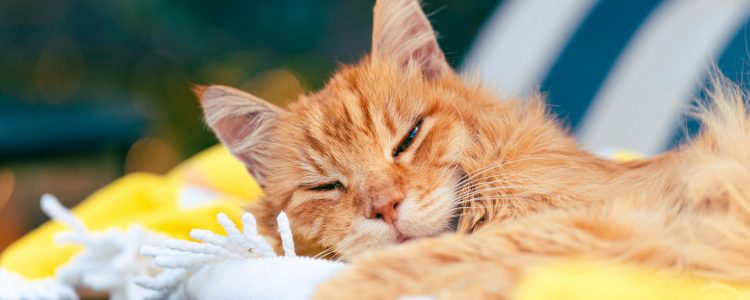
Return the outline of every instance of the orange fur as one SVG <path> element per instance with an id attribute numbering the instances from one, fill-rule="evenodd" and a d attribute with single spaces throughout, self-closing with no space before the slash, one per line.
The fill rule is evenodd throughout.
<path id="1" fill-rule="evenodd" d="M 448 68 L 429 23 L 415 0 L 380 0 L 376 6 L 372 55 L 353 66 L 342 67 L 321 91 L 303 96 L 284 110 L 252 96 L 227 87 L 212 86 L 200 91 L 207 123 L 264 187 L 265 196 L 253 210 L 266 234 L 275 229 L 275 216 L 283 209 L 290 217 L 297 242 L 303 254 L 351 260 L 354 265 L 326 284 L 316 293 L 319 300 L 356 297 L 364 299 L 394 298 L 401 295 L 428 294 L 451 298 L 469 293 L 482 298 L 509 298 L 515 284 L 527 268 L 550 259 L 581 256 L 690 273 L 716 279 L 750 282 L 750 175 L 750 121 L 741 91 L 717 81 L 711 106 L 698 110 L 705 127 L 696 139 L 678 149 L 647 160 L 621 164 L 599 158 L 578 148 L 572 137 L 547 112 L 542 98 L 501 100 L 476 83 L 468 83 Z M 404 196 L 392 205 L 398 216 L 386 222 L 373 213 L 387 196 L 396 194 Z M 422 119 L 412 143 L 396 156 L 394 152 Z M 377 251 L 400 242 L 409 237 L 419 240 Z"/>

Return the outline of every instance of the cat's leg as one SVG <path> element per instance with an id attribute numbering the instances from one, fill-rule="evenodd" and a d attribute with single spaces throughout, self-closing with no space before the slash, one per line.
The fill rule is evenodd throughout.
<path id="1" fill-rule="evenodd" d="M 530 268 L 543 262 L 562 257 L 587 257 L 612 261 L 629 262 L 657 268 L 672 267 L 677 270 L 707 269 L 711 266 L 699 265 L 684 252 L 685 240 L 677 231 L 680 225 L 670 225 L 667 217 L 637 212 L 597 213 L 560 211 L 542 214 L 505 224 L 495 224 L 471 235 L 452 234 L 432 239 L 427 239 L 396 247 L 363 255 L 352 260 L 352 266 L 321 286 L 315 295 L 315 299 L 393 299 L 407 295 L 432 295 L 441 298 L 466 298 L 466 292 L 477 298 L 494 299 L 508 299 L 521 278 Z"/>
<path id="2" fill-rule="evenodd" d="M 314 299 L 395 299 L 402 296 L 416 296 L 420 295 L 441 296 L 448 298 L 466 298 L 468 293 L 472 295 L 472 299 L 500 299 L 507 298 L 520 272 L 513 271 L 520 265 L 514 262 L 491 261 L 483 260 L 475 244 L 467 236 L 452 235 L 445 237 L 420 241 L 410 244 L 364 255 L 353 260 L 351 267 L 344 270 L 333 279 L 323 284 L 316 293 Z M 484 281 L 492 282 L 494 286 L 491 290 L 475 285 L 478 275 L 482 275 Z M 493 252 L 493 257 L 499 254 Z"/>

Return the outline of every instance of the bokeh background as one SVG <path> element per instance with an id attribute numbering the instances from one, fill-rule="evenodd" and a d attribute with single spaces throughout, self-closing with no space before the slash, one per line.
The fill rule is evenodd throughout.
<path id="1" fill-rule="evenodd" d="M 217 142 L 202 123 L 197 100 L 190 90 L 192 84 L 218 83 L 238 87 L 282 105 L 305 91 L 319 88 L 340 63 L 354 62 L 369 51 L 373 1 L 330 0 L 322 1 L 298 0 L 225 0 L 213 1 L 179 0 L 0 0 L 0 250 L 46 219 L 38 207 L 39 196 L 48 192 L 57 195 L 66 206 L 72 206 L 98 188 L 127 173 L 136 172 L 164 173 L 189 156 Z M 440 43 L 452 65 L 459 65 L 481 25 L 500 1 L 429 0 L 424 6 L 441 38 Z"/>

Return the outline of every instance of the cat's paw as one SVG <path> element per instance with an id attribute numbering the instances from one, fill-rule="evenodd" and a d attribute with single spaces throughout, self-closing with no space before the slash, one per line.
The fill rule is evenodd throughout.
<path id="1" fill-rule="evenodd" d="M 313 299 L 397 299 L 404 296 L 415 295 L 414 289 L 416 286 L 415 279 L 419 277 L 394 266 L 397 260 L 393 261 L 384 260 L 380 257 L 374 257 L 358 261 L 338 274 L 332 279 L 325 282 L 316 290 Z"/>
<path id="2" fill-rule="evenodd" d="M 384 250 L 371 252 L 354 259 L 351 265 L 329 280 L 323 283 L 316 291 L 313 299 L 397 299 L 424 296 L 436 299 L 507 299 L 512 292 L 518 279 L 519 270 L 517 266 L 506 260 L 488 260 L 486 254 L 478 253 L 476 245 L 468 245 L 477 242 L 466 236 L 456 235 L 448 235 L 441 237 L 422 240 Z"/>
<path id="3" fill-rule="evenodd" d="M 315 295 L 315 299 L 350 299 L 354 296 L 358 299 L 397 299 L 403 297 L 429 295 L 434 294 L 440 287 L 433 285 L 434 275 L 443 267 L 451 265 L 457 262 L 453 259 L 445 260 L 444 252 L 436 249 L 444 249 L 445 239 L 427 239 L 383 250 L 370 252 L 356 258 L 352 261 L 352 265 L 341 272 L 318 288 Z"/>

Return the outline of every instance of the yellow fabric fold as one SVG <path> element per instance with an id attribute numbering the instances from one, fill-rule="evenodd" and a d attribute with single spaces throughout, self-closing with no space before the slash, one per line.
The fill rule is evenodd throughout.
<path id="1" fill-rule="evenodd" d="M 243 211 L 242 206 L 257 198 L 261 192 L 241 163 L 232 157 L 226 149 L 220 146 L 215 146 L 197 155 L 181 164 L 168 174 L 164 176 L 140 173 L 130 174 L 108 185 L 92 194 L 73 209 L 74 214 L 81 219 L 92 232 L 112 228 L 126 229 L 131 224 L 139 224 L 150 229 L 176 238 L 187 239 L 191 228 L 201 228 L 221 232 L 221 228 L 215 220 L 217 213 L 222 212 L 238 223 Z M 70 259 L 81 248 L 68 245 L 59 246 L 54 244 L 53 237 L 56 233 L 68 230 L 66 226 L 52 222 L 47 222 L 7 248 L 0 257 L 0 266 L 10 271 L 17 272 L 31 279 L 52 276 L 56 268 Z M 200 201 L 186 202 L 192 197 Z"/>

